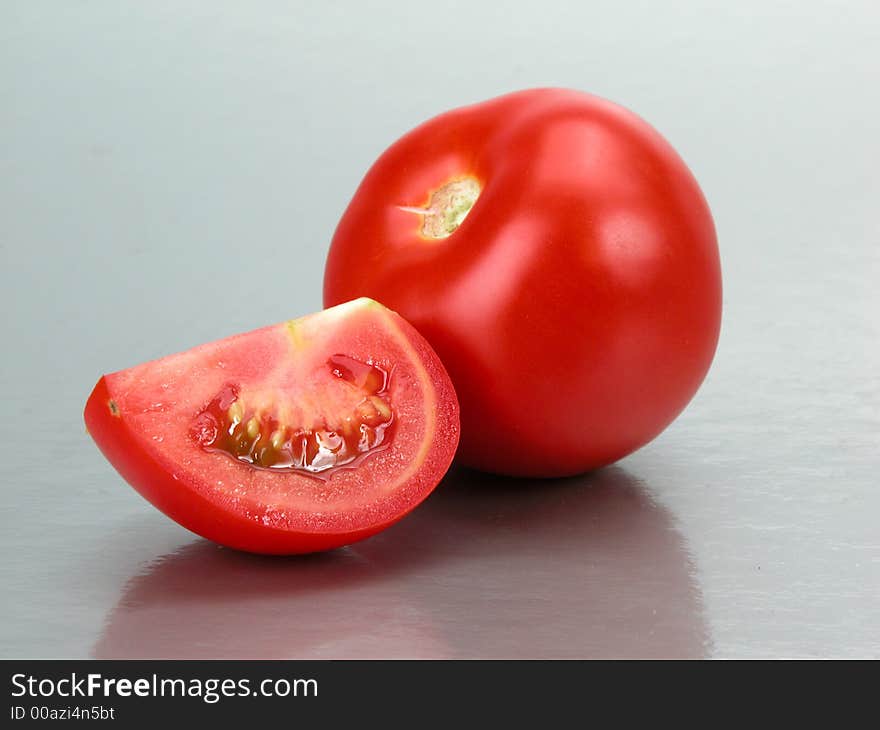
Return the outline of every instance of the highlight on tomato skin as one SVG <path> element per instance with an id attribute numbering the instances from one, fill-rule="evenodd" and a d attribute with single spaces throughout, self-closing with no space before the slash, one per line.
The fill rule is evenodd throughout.
<path id="1" fill-rule="evenodd" d="M 305 317 L 231 337 L 102 377 L 88 399 L 84 415 L 88 432 L 120 475 L 157 508 L 185 527 L 217 543 L 254 553 L 293 554 L 326 550 L 355 542 L 385 529 L 416 507 L 437 486 L 453 459 L 459 436 L 458 400 L 442 362 L 420 334 L 401 317 L 373 300 L 362 298 Z"/>
<path id="2" fill-rule="evenodd" d="M 366 173 L 336 228 L 325 265 L 324 304 L 330 306 L 357 296 L 375 297 L 402 315 L 431 343 L 449 371 L 461 403 L 461 439 L 457 461 L 484 471 L 527 477 L 556 477 L 576 474 L 612 463 L 652 440 L 666 428 L 694 396 L 711 366 L 720 332 L 722 291 L 720 259 L 712 214 L 696 179 L 669 141 L 636 114 L 605 99 L 570 89 L 544 88 L 519 91 L 443 113 L 408 131 L 383 152 Z"/>

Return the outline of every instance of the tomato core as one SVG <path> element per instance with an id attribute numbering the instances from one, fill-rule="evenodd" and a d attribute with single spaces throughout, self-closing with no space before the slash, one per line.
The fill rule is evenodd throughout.
<path id="1" fill-rule="evenodd" d="M 297 471 L 313 476 L 327 476 L 332 469 L 353 465 L 370 454 L 388 446 L 393 436 L 394 417 L 389 397 L 390 374 L 377 366 L 340 354 L 329 357 L 326 363 L 330 378 L 348 391 L 346 400 L 355 404 L 347 408 L 337 407 L 335 416 L 326 416 L 308 426 L 302 422 L 309 414 L 300 414 L 300 422 L 290 416 L 298 404 L 291 402 L 290 394 L 278 393 L 268 403 L 289 403 L 291 407 L 280 412 L 278 408 L 264 407 L 265 393 L 250 399 L 237 384 L 227 383 L 194 419 L 191 429 L 192 438 L 206 451 L 222 453 L 256 468 L 284 471 Z M 308 400 L 332 400 L 332 393 L 309 394 Z"/>

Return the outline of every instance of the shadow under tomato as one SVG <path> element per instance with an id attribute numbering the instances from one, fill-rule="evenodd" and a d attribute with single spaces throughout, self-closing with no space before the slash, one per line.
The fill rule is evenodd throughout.
<path id="1" fill-rule="evenodd" d="M 614 467 L 580 477 L 554 481 L 514 480 L 455 468 L 422 506 L 396 526 L 362 543 L 326 554 L 287 558 L 258 557 L 220 548 L 200 540 L 153 561 L 128 582 L 93 651 L 95 657 L 254 658 L 704 657 L 709 643 L 700 598 L 685 547 L 667 512 L 652 501 L 643 486 L 623 469 Z"/>

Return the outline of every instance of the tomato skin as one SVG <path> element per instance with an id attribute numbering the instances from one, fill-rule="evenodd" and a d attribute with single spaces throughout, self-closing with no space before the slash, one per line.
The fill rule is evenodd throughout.
<path id="1" fill-rule="evenodd" d="M 225 455 L 203 453 L 200 446 L 188 438 L 163 446 L 167 453 L 152 444 L 150 435 L 136 428 L 137 408 L 130 414 L 118 405 L 120 388 L 112 383 L 121 380 L 140 380 L 129 376 L 135 369 L 101 377 L 88 400 L 83 414 L 89 434 L 120 475 L 154 506 L 186 528 L 217 543 L 244 551 L 268 554 L 299 554 L 326 550 L 360 541 L 389 527 L 414 509 L 436 486 L 451 463 L 458 440 L 458 403 L 448 375 L 426 341 L 399 316 L 369 302 L 364 309 L 382 309 L 381 317 L 401 341 L 401 349 L 410 353 L 422 375 L 417 386 L 410 382 L 405 387 L 410 391 L 432 391 L 424 396 L 439 421 L 426 428 L 428 446 L 418 464 L 406 464 L 406 475 L 379 471 L 377 480 L 398 478 L 399 482 L 390 484 L 388 499 L 378 499 L 366 509 L 342 508 L 334 520 L 328 502 L 314 502 L 314 512 L 288 506 L 291 520 L 282 527 L 260 517 L 258 506 L 213 488 L 213 478 L 222 474 L 229 485 L 254 490 L 253 466 L 237 463 Z M 324 482 L 308 476 L 272 473 L 262 470 L 260 479 L 282 485 L 299 480 L 300 491 L 310 489 L 317 493 L 325 489 Z M 206 377 L 213 362 L 182 376 L 182 388 L 199 386 L 193 379 Z M 352 482 L 355 471 L 375 469 L 378 458 L 369 454 L 361 464 L 338 477 Z M 368 329 L 376 324 L 364 318 L 353 325 L 359 339 L 370 341 Z M 195 353 L 198 349 L 138 367 L 148 373 L 165 362 Z M 187 468 L 186 461 L 208 461 L 206 470 Z M 400 423 L 396 440 L 403 440 L 406 424 Z M 324 513 L 324 522 L 319 525 L 315 517 L 318 512 Z M 206 358 L 191 358 L 201 366 Z M 173 373 L 178 368 L 166 366 L 165 371 Z M 218 363 L 228 373 L 229 364 Z M 394 441 L 388 451 L 394 454 Z M 185 420 L 195 414 L 184 413 Z"/>
<path id="2" fill-rule="evenodd" d="M 656 437 L 689 403 L 708 371 L 717 345 L 721 315 L 721 272 L 715 231 L 709 208 L 694 177 L 672 147 L 648 123 L 611 102 L 577 91 L 535 88 L 444 113 L 409 132 L 389 148 L 368 171 L 337 227 L 327 260 L 324 285 L 325 307 L 358 296 L 370 296 L 400 313 L 428 339 L 447 367 L 460 398 L 462 429 L 458 460 L 477 469 L 512 475 L 544 477 L 575 474 L 616 461 Z M 420 233 L 421 219 L 411 209 L 425 207 L 431 191 L 462 175 L 477 179 L 483 190 L 469 214 L 447 239 L 428 240 Z"/>

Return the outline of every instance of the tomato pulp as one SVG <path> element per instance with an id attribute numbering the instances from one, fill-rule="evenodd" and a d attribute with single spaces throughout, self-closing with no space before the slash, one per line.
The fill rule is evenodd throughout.
<path id="1" fill-rule="evenodd" d="M 325 270 L 324 297 L 327 306 L 358 296 L 371 296 L 399 312 L 429 340 L 449 370 L 461 404 L 460 461 L 479 469 L 522 476 L 558 476 L 578 473 L 619 459 L 657 436 L 689 402 L 706 375 L 717 345 L 721 314 L 721 276 L 716 236 L 709 208 L 694 177 L 668 142 L 642 119 L 611 102 L 576 91 L 537 88 L 444 113 L 409 132 L 383 153 L 364 177 L 334 234 Z"/>
<path id="2" fill-rule="evenodd" d="M 100 378 L 84 409 L 87 428 L 103 453 L 125 479 L 150 502 L 185 527 L 220 544 L 252 552 L 284 554 L 324 550 L 364 539 L 394 523 L 420 503 L 440 480 L 452 460 L 458 440 L 458 403 L 447 373 L 427 342 L 403 318 L 368 299 L 359 299 L 318 313 L 206 345 Z"/>

